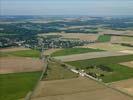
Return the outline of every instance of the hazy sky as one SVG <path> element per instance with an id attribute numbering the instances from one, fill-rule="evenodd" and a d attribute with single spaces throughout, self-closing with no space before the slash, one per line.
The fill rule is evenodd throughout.
<path id="1" fill-rule="evenodd" d="M 0 0 L 0 14 L 3 15 L 133 15 L 133 0 Z"/>

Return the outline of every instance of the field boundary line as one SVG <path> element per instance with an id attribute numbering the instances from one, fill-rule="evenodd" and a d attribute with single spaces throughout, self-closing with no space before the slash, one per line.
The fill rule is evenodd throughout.
<path id="1" fill-rule="evenodd" d="M 34 93 L 34 92 L 38 86 L 43 77 L 47 70 L 48 66 L 48 59 L 43 57 L 42 56 L 42 60 L 44 65 L 43 67 L 44 67 L 42 71 L 41 75 L 36 84 L 32 91 L 31 91 L 26 95 L 25 100 L 31 100 L 32 96 Z"/>

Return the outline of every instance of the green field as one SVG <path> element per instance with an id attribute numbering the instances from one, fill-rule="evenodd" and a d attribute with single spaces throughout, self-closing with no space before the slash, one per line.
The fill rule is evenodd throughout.
<path id="1" fill-rule="evenodd" d="M 57 62 L 52 62 L 50 61 L 48 65 L 48 69 L 47 72 L 44 77 L 44 80 L 53 80 L 62 79 L 66 79 L 78 77 L 78 75 L 70 71 L 64 66 Z"/>
<path id="2" fill-rule="evenodd" d="M 7 52 L 0 52 L 0 57 L 11 56 L 24 57 L 39 57 L 40 56 L 40 52 L 36 50 L 19 50 L 21 51 L 17 51 Z"/>
<path id="3" fill-rule="evenodd" d="M 133 78 L 133 68 L 130 68 L 126 66 L 121 65 L 118 63 L 123 62 L 132 61 L 133 59 L 133 55 L 125 55 L 127 56 L 122 56 L 110 57 L 96 58 L 94 59 L 84 60 L 69 62 L 66 63 L 74 66 L 77 66 L 75 67 L 79 69 L 83 69 L 87 72 L 88 72 L 91 70 L 86 68 L 89 66 L 103 65 L 108 67 L 114 71 L 112 72 L 105 72 L 101 73 L 106 75 L 103 76 L 98 78 L 102 78 L 104 82 L 110 82 L 117 81 L 130 78 Z M 92 70 L 97 72 L 95 73 L 100 73 L 98 69 L 97 70 L 94 69 Z"/>
<path id="4" fill-rule="evenodd" d="M 101 42 L 109 42 L 111 40 L 111 36 L 109 35 L 101 35 L 98 37 L 98 41 Z"/>
<path id="5" fill-rule="evenodd" d="M 83 48 L 68 48 L 61 50 L 57 51 L 50 55 L 53 56 L 63 56 L 67 55 L 78 54 L 90 52 L 95 52 L 104 51 L 99 49 Z"/>
<path id="6" fill-rule="evenodd" d="M 0 77 L 0 100 L 17 100 L 21 98 L 24 98 L 29 91 L 32 90 L 35 85 L 41 74 L 41 72 L 31 72 L 27 73 L 22 73 L 6 74 L 1 74 Z"/>

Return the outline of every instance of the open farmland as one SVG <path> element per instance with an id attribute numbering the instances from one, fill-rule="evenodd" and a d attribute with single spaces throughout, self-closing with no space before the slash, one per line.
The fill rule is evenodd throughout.
<path id="1" fill-rule="evenodd" d="M 119 52 L 124 53 L 133 54 L 133 50 L 124 50 Z"/>
<path id="2" fill-rule="evenodd" d="M 26 58 L 20 57 L 1 57 L 0 60 L 0 74 L 12 73 L 23 72 L 39 71 L 41 71 L 43 67 L 43 62 L 39 59 L 35 58 L 37 59 L 33 58 L 29 58 L 25 57 Z"/>
<path id="3" fill-rule="evenodd" d="M 120 31 L 116 30 L 105 29 L 101 29 L 98 31 L 101 31 L 100 34 L 108 34 L 113 35 L 117 36 L 115 35 L 128 36 L 133 36 L 133 31 L 131 30 L 126 30 L 124 31 L 120 30 L 122 31 L 118 30 Z"/>
<path id="4" fill-rule="evenodd" d="M 111 40 L 111 36 L 109 35 L 101 35 L 98 37 L 98 41 L 101 42 L 109 42 Z"/>
<path id="5" fill-rule="evenodd" d="M 59 48 L 60 49 L 52 48 L 54 49 L 49 49 L 44 51 L 43 54 L 43 55 L 47 55 L 45 56 L 50 55 L 51 55 L 51 54 L 60 50 L 63 50 Z"/>
<path id="6" fill-rule="evenodd" d="M 77 54 L 62 56 L 53 57 L 56 58 L 54 59 L 60 60 L 64 62 L 74 61 L 81 60 L 89 59 L 96 58 L 106 57 L 113 56 L 127 55 L 129 54 L 127 53 L 114 52 L 108 51 L 105 51 L 101 52 L 90 52 L 92 53 L 88 52 L 90 53 Z"/>
<path id="7" fill-rule="evenodd" d="M 133 61 L 128 61 L 130 62 L 125 62 L 119 63 L 122 65 L 127 66 L 133 68 Z"/>
<path id="8" fill-rule="evenodd" d="M 107 68 L 111 70 L 112 71 L 107 72 L 109 71 L 104 71 L 103 69 L 101 70 L 107 73 L 100 73 L 104 75 L 100 76 L 97 77 L 101 78 L 104 82 L 110 82 L 117 81 L 125 79 L 132 78 L 133 76 L 133 68 L 132 68 L 125 66 L 119 64 L 119 63 L 124 62 L 132 61 L 133 59 L 133 55 L 122 55 L 124 56 L 120 56 L 108 57 L 98 58 L 83 60 L 68 62 L 66 63 L 69 64 L 76 67 L 76 68 L 80 69 L 84 69 L 87 73 L 90 72 L 91 68 L 92 69 L 91 67 L 89 69 L 89 66 L 98 66 L 99 68 L 98 67 L 97 70 L 95 72 L 96 75 L 98 70 L 99 71 L 100 66 L 105 66 L 104 68 L 106 67 Z"/>
<path id="9" fill-rule="evenodd" d="M 120 90 L 121 91 L 125 92 L 133 96 L 133 78 L 131 79 L 129 79 L 116 82 L 110 83 L 111 86 L 115 88 Z"/>
<path id="10" fill-rule="evenodd" d="M 95 52 L 104 51 L 102 50 L 97 49 L 85 48 L 64 48 L 66 49 L 59 50 L 51 54 L 51 56 L 62 56 L 76 54 L 80 54 L 90 52 Z"/>
<path id="11" fill-rule="evenodd" d="M 0 100 L 19 100 L 20 98 L 24 98 L 28 92 L 32 90 L 37 82 L 41 74 L 41 72 L 30 72 L 26 73 L 22 73 L 6 74 L 1 74 L 0 77 Z"/>
<path id="12" fill-rule="evenodd" d="M 118 44 L 104 43 L 94 43 L 96 44 L 91 44 L 83 46 L 80 47 L 87 48 L 91 48 L 105 50 L 112 51 L 116 51 L 129 50 L 133 50 L 133 48 L 131 47 L 122 46 Z"/>
<path id="13" fill-rule="evenodd" d="M 10 52 L 14 51 L 27 50 L 31 50 L 29 48 L 19 47 L 14 47 L 10 48 L 2 48 L 1 47 L 0 52 Z"/>
<path id="14" fill-rule="evenodd" d="M 62 79 L 66 79 L 78 77 L 78 75 L 74 73 L 69 70 L 63 65 L 58 62 L 49 61 L 48 66 L 48 68 L 46 74 L 44 76 L 43 80 L 53 80 Z"/>
<path id="15" fill-rule="evenodd" d="M 89 41 L 93 41 L 97 40 L 97 39 L 99 35 L 97 34 L 91 34 L 77 33 L 51 33 L 47 34 L 40 34 L 38 35 L 42 37 L 49 36 L 53 36 L 51 35 L 56 36 L 62 36 L 59 38 L 72 39 L 76 39 Z"/>
<path id="16" fill-rule="evenodd" d="M 78 78 L 62 80 L 46 81 L 41 81 L 38 86 L 35 90 L 32 96 L 32 99 L 30 100 L 132 100 L 132 97 L 130 97 L 127 95 L 121 93 L 105 86 L 90 79 L 88 78 L 80 77 Z"/>
<path id="17" fill-rule="evenodd" d="M 73 34 L 75 33 L 71 33 L 67 34 L 62 34 L 62 38 L 69 38 L 67 39 L 71 38 L 69 39 L 74 38 L 76 38 L 80 40 L 84 40 L 93 41 L 97 40 L 97 39 L 99 35 L 97 34 L 87 34 L 79 33 Z"/>
<path id="18" fill-rule="evenodd" d="M 43 62 L 39 59 L 40 55 L 40 52 L 38 51 L 25 48 L 7 48 L 5 49 L 1 49 L 0 52 L 0 100 L 19 100 L 20 98 L 24 98 L 28 92 L 32 90 L 36 84 L 41 74 L 41 72 L 43 68 Z"/>
<path id="19" fill-rule="evenodd" d="M 24 57 L 35 57 L 36 58 L 40 57 L 40 52 L 36 50 L 17 50 L 19 51 L 14 51 L 4 52 L 0 52 L 0 57 L 5 57 L 8 56 L 6 57 L 11 56 Z"/>
<path id="20" fill-rule="evenodd" d="M 129 37 L 121 36 L 112 36 L 111 41 L 113 43 L 124 43 L 133 45 L 133 37 Z"/>

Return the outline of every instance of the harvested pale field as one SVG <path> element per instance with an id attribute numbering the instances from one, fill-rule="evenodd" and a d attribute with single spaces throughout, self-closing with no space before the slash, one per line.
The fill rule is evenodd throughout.
<path id="1" fill-rule="evenodd" d="M 10 48 L 6 48 L 0 49 L 0 52 L 10 52 L 14 51 L 27 50 L 31 50 L 29 48 L 19 47 L 14 47 Z"/>
<path id="2" fill-rule="evenodd" d="M 124 51 L 119 51 L 123 53 L 133 54 L 133 50 L 122 50 Z"/>
<path id="3" fill-rule="evenodd" d="M 97 34 L 83 34 L 79 33 L 73 34 L 75 33 L 70 33 L 68 34 L 62 34 L 62 38 L 76 38 L 82 40 L 86 40 L 93 41 L 97 40 L 97 39 L 99 35 Z"/>
<path id="4" fill-rule="evenodd" d="M 100 34 L 91 34 L 77 33 L 51 33 L 47 34 L 39 34 L 39 36 L 45 36 L 50 35 L 48 36 L 53 35 L 57 35 L 61 36 L 61 38 L 71 39 L 75 39 L 84 40 L 93 41 L 97 40 L 97 39 L 99 35 Z"/>
<path id="5" fill-rule="evenodd" d="M 118 35 L 129 36 L 133 36 L 133 31 L 132 30 L 120 31 L 115 30 L 103 29 L 99 29 L 100 33 L 101 34 L 105 34 Z"/>
<path id="6" fill-rule="evenodd" d="M 125 62 L 119 63 L 122 65 L 127 66 L 133 68 L 133 61 L 128 61 L 130 62 Z"/>
<path id="7" fill-rule="evenodd" d="M 131 47 L 122 46 L 117 44 L 105 43 L 94 43 L 96 44 L 91 44 L 83 46 L 81 47 L 86 48 L 91 48 L 104 50 L 113 51 L 127 50 L 133 50 L 133 48 Z"/>
<path id="8" fill-rule="evenodd" d="M 62 49 L 47 49 L 49 50 L 45 50 L 43 54 L 44 55 L 50 55 L 55 52 L 60 50 Z"/>
<path id="9" fill-rule="evenodd" d="M 28 58 L 24 57 L 26 58 L 16 57 L 1 57 L 0 60 L 0 74 L 14 73 L 21 72 L 28 72 L 37 71 L 41 71 L 43 67 L 43 65 L 42 61 L 36 58 L 37 59 L 33 58 Z"/>
<path id="10" fill-rule="evenodd" d="M 112 36 L 111 39 L 111 43 L 119 43 L 117 42 L 121 43 L 122 37 L 120 36 Z"/>
<path id="11" fill-rule="evenodd" d="M 63 56 L 54 57 L 55 59 L 60 60 L 64 62 L 74 61 L 81 60 L 89 59 L 96 58 L 107 57 L 111 56 L 115 56 L 128 55 L 127 53 L 113 52 L 109 51 L 106 51 L 102 52 L 95 52 L 87 53 L 79 54 L 75 54 L 71 55 Z"/>
<path id="12" fill-rule="evenodd" d="M 60 29 L 65 30 L 73 29 L 86 28 L 91 28 L 91 26 L 89 25 L 83 25 L 79 26 L 70 26 L 62 28 Z"/>
<path id="13" fill-rule="evenodd" d="M 129 37 L 119 36 L 112 36 L 111 38 L 111 42 L 114 43 L 124 43 L 133 45 L 133 37 Z"/>
<path id="14" fill-rule="evenodd" d="M 131 79 L 129 79 L 121 81 L 115 82 L 111 84 L 110 85 L 115 88 L 120 90 L 121 91 L 125 92 L 133 96 L 133 78 Z"/>
<path id="15" fill-rule="evenodd" d="M 126 95 L 114 90 L 92 80 L 88 78 L 83 77 L 79 77 L 79 78 L 70 79 L 66 80 L 62 80 L 48 81 L 41 81 L 38 86 L 35 90 L 32 96 L 32 99 L 30 100 L 132 100 L 132 97 L 130 97 Z"/>

